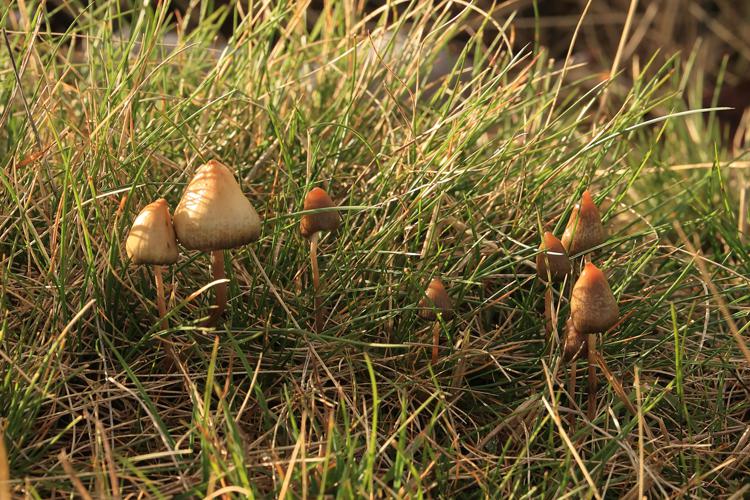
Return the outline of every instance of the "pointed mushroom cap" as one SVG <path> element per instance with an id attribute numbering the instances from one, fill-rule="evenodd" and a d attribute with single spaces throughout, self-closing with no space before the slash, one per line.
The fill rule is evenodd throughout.
<path id="1" fill-rule="evenodd" d="M 440 312 L 447 321 L 452 315 L 452 302 L 441 280 L 435 278 L 430 283 L 425 292 L 425 297 L 422 298 L 419 305 L 421 317 L 427 320 L 435 320 L 437 316 L 436 312 Z"/>
<path id="2" fill-rule="evenodd" d="M 309 238 L 314 234 L 320 231 L 334 231 L 340 226 L 340 216 L 338 211 L 327 211 L 316 213 L 303 215 L 300 225 L 300 230 L 303 237 Z M 336 206 L 326 191 L 316 186 L 306 195 L 303 207 L 305 211 L 327 208 L 331 208 Z"/>
<path id="3" fill-rule="evenodd" d="M 562 281 L 566 275 L 571 272 L 571 264 L 567 254 L 560 240 L 554 236 L 551 232 L 545 232 L 536 257 L 537 274 L 542 281 L 547 281 L 551 277 L 552 281 Z"/>
<path id="4" fill-rule="evenodd" d="M 178 253 L 176 239 L 167 201 L 162 198 L 144 207 L 136 218 L 126 240 L 126 253 L 133 263 L 138 264 L 165 265 L 175 263 L 178 258 Z"/>
<path id="5" fill-rule="evenodd" d="M 583 334 L 603 333 L 613 326 L 618 321 L 619 311 L 616 300 L 610 288 L 604 273 L 591 263 L 587 263 L 584 269 L 573 288 L 571 296 L 571 315 L 574 328 Z"/>
<path id="6" fill-rule="evenodd" d="M 568 253 L 572 255 L 585 252 L 603 243 L 606 238 L 599 211 L 589 191 L 587 189 L 583 194 L 580 203 L 575 206 L 571 213 L 571 215 L 561 240 Z"/>
<path id="7" fill-rule="evenodd" d="M 197 169 L 196 173 L 188 185 L 174 213 L 174 224 L 177 237 L 184 247 L 191 250 L 210 251 L 234 248 L 257 240 L 260 234 L 260 218 L 248 199 L 243 193 L 229 168 L 216 160 L 212 160 Z"/>
<path id="8" fill-rule="evenodd" d="M 582 354 L 586 352 L 588 343 L 587 340 L 587 336 L 578 331 L 573 324 L 572 318 L 568 318 L 566 322 L 566 330 L 563 347 L 563 361 L 568 362 L 574 361 L 580 358 Z"/>

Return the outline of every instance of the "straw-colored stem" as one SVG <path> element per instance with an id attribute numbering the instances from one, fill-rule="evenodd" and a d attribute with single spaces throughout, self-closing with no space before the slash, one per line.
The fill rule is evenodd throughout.
<path id="1" fill-rule="evenodd" d="M 323 323 L 322 306 L 319 295 L 320 281 L 319 270 L 317 256 L 319 237 L 319 233 L 315 232 L 310 239 L 310 256 L 313 282 L 314 316 L 314 327 L 316 334 L 323 330 Z"/>
<path id="2" fill-rule="evenodd" d="M 154 265 L 153 270 L 155 279 L 157 308 L 160 320 L 160 329 L 164 330 L 164 329 L 168 328 L 168 322 L 165 318 L 166 314 L 166 308 L 164 288 L 163 277 L 163 268 L 159 265 Z"/>
<path id="3" fill-rule="evenodd" d="M 439 319 L 434 322 L 432 334 L 433 332 L 433 344 L 432 351 L 431 362 L 434 366 L 438 362 L 439 346 L 439 341 L 441 326 Z"/>
<path id="4" fill-rule="evenodd" d="M 224 281 L 214 286 L 215 294 L 215 308 L 211 311 L 210 315 L 205 324 L 208 328 L 216 325 L 221 317 L 226 308 L 228 293 L 228 284 Z M 216 250 L 211 253 L 211 259 L 212 275 L 214 280 L 223 280 L 226 276 L 225 271 L 223 250 Z"/>
<path id="5" fill-rule="evenodd" d="M 594 420 L 596 409 L 596 395 L 597 389 L 596 366 L 596 334 L 588 334 L 588 401 L 587 416 L 590 421 Z"/>

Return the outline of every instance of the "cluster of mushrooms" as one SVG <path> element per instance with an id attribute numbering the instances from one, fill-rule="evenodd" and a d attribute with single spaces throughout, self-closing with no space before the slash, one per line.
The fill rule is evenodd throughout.
<path id="1" fill-rule="evenodd" d="M 596 408 L 596 393 L 597 389 L 596 366 L 598 361 L 596 348 L 597 334 L 606 333 L 617 324 L 619 317 L 618 305 L 603 272 L 590 262 L 589 252 L 605 241 L 605 233 L 598 209 L 589 191 L 584 191 L 580 202 L 573 209 L 561 240 L 548 231 L 544 233 L 536 260 L 538 278 L 545 284 L 545 330 L 549 338 L 556 323 L 552 301 L 552 284 L 564 282 L 574 269 L 569 256 L 583 255 L 585 265 L 570 293 L 570 318 L 566 321 L 565 336 L 563 344 L 563 360 L 571 364 L 568 391 L 572 399 L 575 393 L 576 373 L 575 361 L 586 351 L 588 364 L 588 418 L 593 421 Z"/>
<path id="2" fill-rule="evenodd" d="M 257 240 L 261 232 L 261 219 L 242 191 L 233 174 L 227 166 L 214 159 L 199 167 L 185 190 L 172 219 L 167 201 L 162 198 L 144 207 L 135 220 L 126 241 L 126 252 L 132 263 L 153 265 L 157 298 L 156 299 L 162 329 L 167 328 L 162 266 L 175 263 L 178 258 L 177 241 L 186 249 L 211 253 L 211 267 L 214 280 L 215 304 L 204 324 L 208 327 L 215 326 L 226 308 L 228 293 L 224 257 L 225 250 L 239 247 Z M 335 231 L 340 223 L 340 217 L 333 202 L 326 192 L 319 188 L 315 188 L 306 195 L 303 209 L 314 213 L 304 213 L 300 227 L 302 235 L 310 241 L 315 302 L 316 332 L 322 328 L 322 316 L 318 294 L 319 276 L 317 261 L 317 247 L 320 231 Z"/>
<path id="3" fill-rule="evenodd" d="M 186 188 L 172 218 L 167 201 L 162 198 L 144 207 L 136 218 L 126 241 L 126 252 L 132 263 L 153 265 L 157 304 L 161 329 L 167 328 L 162 267 L 178 261 L 178 240 L 186 250 L 210 252 L 215 302 L 204 325 L 214 327 L 226 308 L 228 293 L 225 271 L 225 251 L 256 241 L 261 233 L 261 220 L 228 167 L 216 160 L 212 160 L 198 168 L 193 178 Z M 582 255 L 586 263 L 570 293 L 570 317 L 566 322 L 563 359 L 572 364 L 569 386 L 571 398 L 575 391 L 575 362 L 585 350 L 588 356 L 589 418 L 593 418 L 597 385 L 595 366 L 597 362 L 596 345 L 597 334 L 605 333 L 617 323 L 619 315 L 618 306 L 604 274 L 590 261 L 589 252 L 604 242 L 605 234 L 598 209 L 589 192 L 585 191 L 580 202 L 574 208 L 561 240 L 549 232 L 544 233 L 536 260 L 537 275 L 545 286 L 545 329 L 548 337 L 552 334 L 556 321 L 553 303 L 553 283 L 564 283 L 574 270 L 569 256 Z M 300 227 L 300 234 L 309 241 L 314 303 L 314 330 L 319 333 L 325 326 L 320 294 L 320 278 L 317 257 L 319 239 L 321 231 L 335 231 L 342 221 L 336 206 L 324 189 L 315 187 L 305 196 Z M 440 333 L 452 317 L 453 304 L 443 283 L 436 277 L 429 284 L 419 305 L 420 317 L 433 322 L 431 363 L 435 364 L 438 360 Z"/>

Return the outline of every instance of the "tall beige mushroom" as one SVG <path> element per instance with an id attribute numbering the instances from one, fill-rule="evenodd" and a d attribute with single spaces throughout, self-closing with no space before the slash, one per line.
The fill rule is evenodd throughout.
<path id="1" fill-rule="evenodd" d="M 178 258 L 177 243 L 167 201 L 161 198 L 143 208 L 136 218 L 126 240 L 126 252 L 132 263 L 152 265 L 155 278 L 157 306 L 162 328 L 166 328 L 166 322 L 163 318 L 166 314 L 166 309 L 162 271 L 162 266 L 175 263 Z"/>
<path id="2" fill-rule="evenodd" d="M 214 280 L 221 280 L 226 277 L 224 265 L 224 250 L 235 248 L 257 240 L 260 234 L 261 225 L 260 218 L 248 199 L 243 193 L 233 174 L 227 166 L 215 160 L 211 160 L 199 168 L 185 190 L 174 214 L 174 225 L 178 240 L 186 249 L 211 252 L 212 271 Z M 216 303 L 205 325 L 214 326 L 225 310 L 227 301 L 227 282 L 222 282 L 215 286 Z"/>
<path id="3" fill-rule="evenodd" d="M 605 332 L 611 328 L 617 323 L 619 316 L 619 309 L 615 298 L 610 288 L 604 273 L 591 263 L 587 263 L 583 271 L 573 287 L 571 298 L 571 317 L 573 326 L 580 334 L 587 335 L 588 369 L 588 381 L 589 389 L 588 412 L 589 419 L 593 420 L 595 409 L 597 384 L 595 364 L 596 360 L 596 334 Z"/>
<path id="4" fill-rule="evenodd" d="M 330 209 L 325 211 L 304 214 L 300 223 L 300 231 L 302 236 L 310 241 L 310 253 L 313 282 L 314 306 L 315 311 L 314 328 L 319 333 L 323 327 L 322 307 L 319 295 L 320 281 L 317 253 L 318 245 L 321 231 L 334 231 L 339 227 L 341 220 L 339 212 L 332 209 L 336 206 L 325 190 L 316 187 L 307 193 L 303 205 L 304 211 Z"/>
<path id="5" fill-rule="evenodd" d="M 579 254 L 590 250 L 603 243 L 606 239 L 606 235 L 597 206 L 596 206 L 590 193 L 587 189 L 583 194 L 580 202 L 573 209 L 561 240 L 562 244 L 567 251 L 569 255 Z"/>
<path id="6" fill-rule="evenodd" d="M 433 344 L 431 360 L 432 364 L 436 364 L 438 360 L 439 338 L 440 330 L 441 326 L 440 321 L 441 316 L 446 321 L 451 319 L 453 312 L 453 305 L 451 300 L 444 285 L 440 279 L 434 277 L 429 284 L 425 292 L 425 296 L 421 300 L 419 305 L 420 315 L 423 319 L 430 321 L 434 321 L 433 330 Z"/>

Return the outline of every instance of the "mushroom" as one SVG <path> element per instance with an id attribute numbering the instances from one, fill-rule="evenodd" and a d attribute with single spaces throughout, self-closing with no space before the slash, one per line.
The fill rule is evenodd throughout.
<path id="1" fill-rule="evenodd" d="M 589 396 L 588 405 L 588 419 L 593 420 L 595 408 L 597 384 L 595 367 L 596 359 L 596 334 L 605 332 L 611 328 L 617 323 L 619 316 L 619 309 L 615 298 L 610 288 L 604 273 L 591 263 L 587 263 L 573 288 L 571 296 L 571 316 L 573 328 L 583 335 L 587 335 L 588 373 Z"/>
<path id="2" fill-rule="evenodd" d="M 163 273 L 162 266 L 175 263 L 178 258 L 178 252 L 174 229 L 167 201 L 161 198 L 143 208 L 136 218 L 126 240 L 126 252 L 132 263 L 152 265 L 155 278 L 157 306 L 162 328 L 167 328 L 166 320 L 163 319 L 166 314 L 166 306 L 164 296 Z"/>
<path id="3" fill-rule="evenodd" d="M 317 256 L 318 245 L 321 231 L 334 231 L 339 227 L 341 220 L 338 210 L 327 210 L 318 212 L 304 214 L 300 223 L 300 231 L 302 236 L 310 241 L 310 255 L 313 279 L 314 309 L 315 318 L 314 323 L 315 331 L 319 333 L 323 327 L 323 321 L 322 310 L 319 296 L 320 280 Z M 332 209 L 336 206 L 325 190 L 316 187 L 307 193 L 303 205 L 304 211 L 324 209 Z"/>
<path id="4" fill-rule="evenodd" d="M 562 244 L 570 255 L 574 255 L 588 251 L 604 242 L 606 238 L 605 231 L 601 221 L 599 211 L 589 191 L 585 190 L 580 201 L 573 209 L 569 220 L 561 240 Z"/>
<path id="5" fill-rule="evenodd" d="M 212 160 L 199 167 L 184 192 L 174 214 L 174 222 L 177 238 L 186 249 L 211 252 L 212 271 L 214 280 L 224 280 L 226 276 L 224 265 L 224 250 L 235 248 L 257 240 L 260 234 L 260 218 L 248 199 L 243 193 L 233 174 L 228 167 L 216 160 Z M 215 286 L 216 303 L 205 325 L 214 326 L 226 308 L 227 298 L 227 282 L 223 281 Z"/>
<path id="6" fill-rule="evenodd" d="M 450 320 L 453 313 L 453 307 L 452 302 L 441 280 L 437 278 L 433 278 L 425 291 L 425 295 L 421 300 L 419 304 L 420 311 L 419 313 L 422 318 L 429 321 L 434 321 L 433 330 L 433 345 L 431 361 L 433 365 L 437 363 L 438 358 L 439 338 L 440 330 L 441 326 L 440 319 Z"/>
<path id="7" fill-rule="evenodd" d="M 545 285 L 545 301 L 544 306 L 545 332 L 548 340 L 553 330 L 553 322 L 552 293 L 551 282 L 560 282 L 564 280 L 567 275 L 571 273 L 571 264 L 567 254 L 560 240 L 554 236 L 551 232 L 545 232 L 536 257 L 536 262 L 537 274 L 539 278 Z"/>

